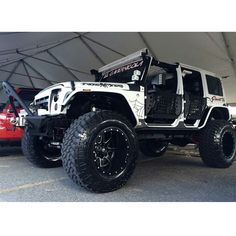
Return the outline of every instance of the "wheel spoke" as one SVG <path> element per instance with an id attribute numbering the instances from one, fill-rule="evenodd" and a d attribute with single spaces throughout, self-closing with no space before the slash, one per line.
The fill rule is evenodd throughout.
<path id="1" fill-rule="evenodd" d="M 112 150 L 120 150 L 120 148 L 111 147 L 107 147 L 107 149 L 111 151 Z"/>
<path id="2" fill-rule="evenodd" d="M 104 159 L 106 159 L 109 163 L 110 165 L 111 163 L 111 159 L 110 161 L 109 155 L 105 156 Z"/>
<path id="3" fill-rule="evenodd" d="M 103 134 L 100 134 L 97 138 L 96 143 L 98 144 L 102 144 L 104 138 Z"/>
<path id="4" fill-rule="evenodd" d="M 99 165 L 102 169 L 103 166 L 102 163 L 102 159 L 101 158 L 97 159 L 99 160 Z"/>
<path id="5" fill-rule="evenodd" d="M 127 165 L 127 159 L 129 159 L 128 147 L 130 146 L 128 139 L 125 133 L 121 130 L 117 128 L 110 127 L 101 131 L 98 135 L 94 144 L 93 150 L 94 154 L 94 160 L 97 166 L 98 171 L 101 175 L 105 175 L 111 177 L 120 173 L 124 170 L 126 165 Z M 119 157 L 120 158 L 115 158 L 115 157 Z"/>
<path id="6" fill-rule="evenodd" d="M 104 144 L 108 144 L 112 139 L 112 130 L 110 133 L 110 137 L 105 141 L 104 140 Z"/>

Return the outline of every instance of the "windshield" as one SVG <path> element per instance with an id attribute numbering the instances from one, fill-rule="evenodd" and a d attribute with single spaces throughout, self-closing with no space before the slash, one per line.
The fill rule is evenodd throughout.
<path id="1" fill-rule="evenodd" d="M 167 68 L 161 67 L 154 65 L 152 65 L 149 69 L 148 73 L 147 74 L 147 86 L 148 90 L 152 88 L 154 84 L 155 86 L 156 84 L 156 82 L 159 76 L 163 77 L 164 79 L 164 80 L 163 84 L 159 84 L 158 87 L 159 88 L 166 91 L 171 91 L 175 93 L 177 89 L 177 72 L 175 67 L 171 67 Z"/>
<path id="2" fill-rule="evenodd" d="M 100 81 L 103 82 L 125 83 L 128 83 L 133 81 L 134 77 L 131 76 L 139 76 L 134 78 L 136 78 L 136 80 L 138 80 L 142 77 L 145 70 L 146 66 L 143 60 L 138 60 L 122 66 L 106 71 L 105 71 L 101 73 Z"/>

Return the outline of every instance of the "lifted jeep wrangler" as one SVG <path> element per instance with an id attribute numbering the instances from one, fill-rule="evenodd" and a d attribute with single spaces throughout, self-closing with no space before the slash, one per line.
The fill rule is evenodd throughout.
<path id="1" fill-rule="evenodd" d="M 69 177 L 76 183 L 93 192 L 108 192 L 118 189 L 124 185 L 133 173 L 139 148 L 145 155 L 153 157 L 163 155 L 169 143 L 180 146 L 184 146 L 190 143 L 195 143 L 199 145 L 199 150 L 203 161 L 208 167 L 227 168 L 233 163 L 236 153 L 236 134 L 232 124 L 231 118 L 220 78 L 209 72 L 179 63 L 171 64 L 159 61 L 150 55 L 147 49 L 144 49 L 91 72 L 95 77 L 95 82 L 66 82 L 57 84 L 47 88 L 36 95 L 31 109 L 25 108 L 28 114 L 26 118 L 26 129 L 22 144 L 24 154 L 29 161 L 40 167 L 54 167 L 62 164 Z M 3 82 L 3 86 L 10 97 L 17 99 L 11 86 Z"/>

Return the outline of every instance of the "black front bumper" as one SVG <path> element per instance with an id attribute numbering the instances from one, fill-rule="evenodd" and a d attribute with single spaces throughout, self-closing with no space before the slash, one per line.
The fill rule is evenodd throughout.
<path id="1" fill-rule="evenodd" d="M 37 130 L 41 129 L 40 128 L 47 118 L 48 117 L 42 116 L 27 116 L 26 119 L 27 123 L 31 125 L 31 128 L 33 128 Z"/>
<path id="2" fill-rule="evenodd" d="M 46 116 L 40 116 L 34 115 L 36 116 L 26 116 L 26 126 L 28 129 L 28 131 L 33 135 L 46 136 L 50 135 L 48 133 L 48 126 L 50 122 L 48 122 L 52 119 Z"/>
<path id="3" fill-rule="evenodd" d="M 32 116 L 26 116 L 26 126 L 31 135 L 33 135 L 49 137 L 49 138 L 55 136 L 55 130 L 60 129 L 67 129 L 69 126 L 71 121 L 66 118 L 66 117 L 62 115 L 54 116 L 41 116 L 36 115 Z"/>

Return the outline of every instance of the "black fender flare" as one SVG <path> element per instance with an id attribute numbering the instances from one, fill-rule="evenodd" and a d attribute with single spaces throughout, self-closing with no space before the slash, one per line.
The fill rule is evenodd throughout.
<path id="1" fill-rule="evenodd" d="M 203 128 L 207 123 L 212 116 L 215 115 L 216 115 L 216 119 L 226 120 L 226 121 L 230 120 L 231 116 L 230 115 L 229 108 L 225 106 L 217 106 L 213 107 L 209 107 L 205 112 L 200 122 L 199 128 Z"/>

